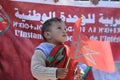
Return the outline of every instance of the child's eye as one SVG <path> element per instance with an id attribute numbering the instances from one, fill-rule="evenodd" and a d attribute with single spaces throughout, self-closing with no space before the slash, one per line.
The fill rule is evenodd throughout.
<path id="1" fill-rule="evenodd" d="M 61 29 L 61 27 L 58 27 L 58 29 Z"/>

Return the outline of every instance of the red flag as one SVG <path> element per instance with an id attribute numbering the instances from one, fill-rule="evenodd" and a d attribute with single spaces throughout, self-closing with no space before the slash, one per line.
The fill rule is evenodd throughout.
<path id="1" fill-rule="evenodd" d="M 113 58 L 110 44 L 109 42 L 103 41 L 91 40 L 84 34 L 80 32 L 80 28 L 82 20 L 82 18 L 81 18 L 75 22 L 74 30 L 73 34 L 73 38 L 72 43 L 70 48 L 71 52 L 70 57 L 75 59 L 80 62 L 88 65 L 89 66 L 99 69 L 106 72 L 113 72 L 115 71 L 115 67 Z"/>

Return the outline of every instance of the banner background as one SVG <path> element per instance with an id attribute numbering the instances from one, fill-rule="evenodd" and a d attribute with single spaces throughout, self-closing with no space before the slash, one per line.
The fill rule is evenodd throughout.
<path id="1" fill-rule="evenodd" d="M 3 7 L 3 8 L 11 19 L 11 25 L 8 31 L 2 35 L 0 35 L 0 79 L 3 80 L 34 80 L 34 79 L 31 74 L 30 69 L 30 64 L 32 55 L 34 51 L 34 48 L 42 42 L 42 39 L 40 29 L 42 23 L 49 18 L 54 17 L 59 17 L 63 19 L 63 20 L 66 24 L 67 28 L 68 36 L 66 44 L 70 45 L 72 37 L 73 28 L 74 24 L 74 21 L 82 15 L 84 15 L 86 20 L 85 20 L 83 25 L 82 26 L 80 31 L 85 34 L 91 39 L 100 40 L 102 41 L 109 40 L 111 41 L 111 46 L 113 54 L 114 59 L 116 62 L 120 62 L 120 49 L 119 51 L 120 43 L 120 17 L 119 12 L 120 14 L 120 8 L 114 8 L 90 7 L 84 7 L 68 6 L 54 5 L 38 3 L 34 3 L 10 1 L 6 0 L 8 1 L 1 1 L 0 3 Z M 35 15 L 39 16 L 40 17 L 35 20 L 32 20 L 31 17 Z M 100 18 L 103 20 L 108 20 L 108 23 L 100 22 Z M 117 69 L 118 72 L 120 72 L 120 69 Z M 101 13 L 103 14 L 101 17 Z M 110 20 L 112 21 L 114 22 L 110 22 Z M 24 17 L 25 15 L 27 18 Z M 112 25 L 117 25 L 115 26 Z M 118 24 L 117 22 L 118 20 Z"/>

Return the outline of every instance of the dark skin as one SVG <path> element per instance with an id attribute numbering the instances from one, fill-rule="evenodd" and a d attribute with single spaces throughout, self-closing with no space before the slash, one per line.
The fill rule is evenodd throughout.
<path id="1" fill-rule="evenodd" d="M 98 0 L 90 0 L 92 4 L 96 5 L 100 2 Z"/>

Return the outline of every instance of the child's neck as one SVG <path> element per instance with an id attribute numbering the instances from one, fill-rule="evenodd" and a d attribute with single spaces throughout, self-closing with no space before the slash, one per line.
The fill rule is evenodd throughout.
<path id="1" fill-rule="evenodd" d="M 48 41 L 46 42 L 57 46 L 58 45 L 63 44 L 61 43 L 57 43 Z"/>

